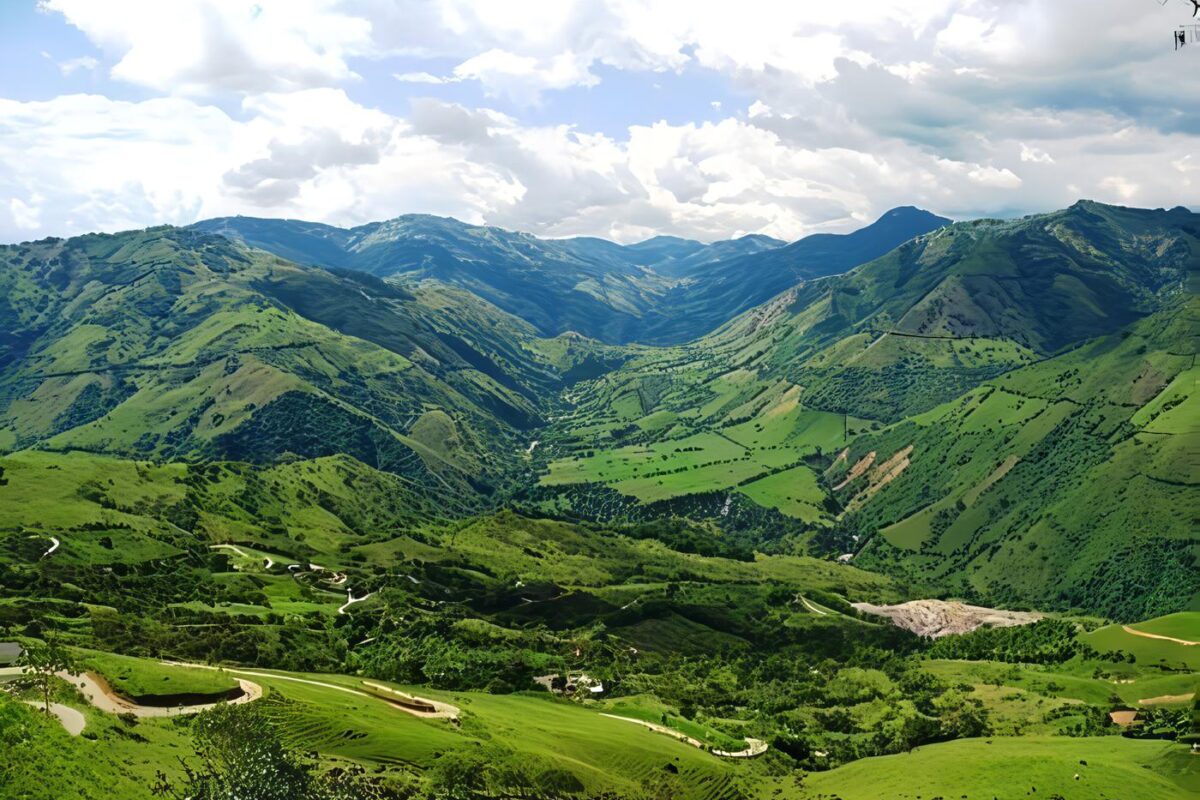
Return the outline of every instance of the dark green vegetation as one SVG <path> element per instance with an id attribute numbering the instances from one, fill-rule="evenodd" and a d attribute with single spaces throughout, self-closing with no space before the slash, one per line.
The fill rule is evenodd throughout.
<path id="1" fill-rule="evenodd" d="M 236 771 L 238 761 L 269 763 L 285 796 L 811 798 L 900 796 L 1113 797 L 1132 785 L 1149 799 L 1197 792 L 1197 760 L 1180 743 L 1195 731 L 1200 641 L 1195 489 L 1198 215 L 1086 204 L 1024 220 L 957 223 L 902 209 L 856 235 L 784 245 L 761 236 L 708 245 L 660 237 L 629 248 L 589 239 L 552 242 L 420 216 L 347 231 L 302 223 L 240 219 L 0 248 L 0 638 L 69 647 L 72 659 L 129 698 L 215 697 L 250 679 L 266 692 L 257 702 L 193 719 L 119 718 L 91 708 L 73 686 L 47 674 L 42 696 L 85 712 L 87 727 L 76 739 L 32 707 L 0 694 L 0 750 L 37 771 L 0 766 L 0 797 L 68 797 L 205 796 L 263 775 Z M 930 595 L 1054 612 L 1040 623 L 927 641 L 854 612 L 850 602 L 890 603 Z M 457 706 L 460 722 L 409 716 L 363 679 Z M 704 750 L 741 751 L 749 738 L 769 745 L 756 759 L 724 758 Z M 1138 708 L 1136 724 L 1123 731 L 1107 715 Z M 701 339 L 659 348 L 620 341 L 681 341 L 720 324 Z M 228 665 L 230 672 L 162 664 L 163 660 Z"/>

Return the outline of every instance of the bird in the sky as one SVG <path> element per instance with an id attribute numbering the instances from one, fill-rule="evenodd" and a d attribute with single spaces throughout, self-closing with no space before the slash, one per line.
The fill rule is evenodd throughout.
<path id="1" fill-rule="evenodd" d="M 1194 8 L 1193 13 L 1193 17 L 1196 17 L 1199 12 L 1200 14 L 1200 0 L 1190 0 L 1193 4 Z"/>

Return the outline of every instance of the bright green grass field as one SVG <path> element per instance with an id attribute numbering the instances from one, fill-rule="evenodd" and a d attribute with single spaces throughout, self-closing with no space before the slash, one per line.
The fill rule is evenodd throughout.
<path id="1" fill-rule="evenodd" d="M 684 718 L 652 695 L 638 695 L 603 701 L 597 706 L 604 712 L 666 726 L 721 750 L 736 751 L 746 748 L 745 742 L 711 726 Z"/>
<path id="2" fill-rule="evenodd" d="M 741 492 L 761 506 L 776 508 L 788 515 L 802 519 L 807 522 L 813 522 L 828 514 L 822 505 L 825 496 L 817 481 L 817 475 L 807 466 L 799 466 L 755 481 L 741 488 Z"/>
<path id="3" fill-rule="evenodd" d="M 836 797 L 842 800 L 895 800 L 939 797 L 972 800 L 1016 800 L 1020 798 L 1049 798 L 1059 795 L 1070 800 L 1180 800 L 1200 792 L 1200 758 L 1189 755 L 1186 748 L 1172 742 L 1131 740 L 1118 737 L 1082 738 L 1056 737 L 1026 737 L 961 740 L 918 748 L 911 753 L 859 760 L 828 772 L 809 774 L 800 790 L 788 792 L 785 796 L 800 798 Z"/>
<path id="4" fill-rule="evenodd" d="M 1200 673 L 1164 673 L 1155 668 L 1136 665 L 1120 665 L 1121 673 L 1114 672 L 1110 679 L 1091 677 L 1096 662 L 1069 662 L 1063 665 L 1007 664 L 983 661 L 930 660 L 923 663 L 922 667 L 947 683 L 966 683 L 977 687 L 1001 685 L 1018 689 L 1041 697 L 1060 698 L 1107 707 L 1115 694 L 1127 705 L 1136 705 L 1141 700 L 1170 695 L 1185 695 L 1200 689 Z"/>
<path id="5" fill-rule="evenodd" d="M 548 760 L 574 773 L 589 791 L 636 791 L 643 781 L 662 775 L 668 762 L 678 768 L 679 797 L 715 800 L 726 796 L 735 774 L 747 766 L 725 760 L 632 723 L 603 717 L 596 711 L 538 693 L 495 695 L 478 692 L 443 692 L 420 687 L 397 687 L 409 692 L 455 704 L 464 712 L 460 729 L 443 720 L 421 720 L 378 700 L 286 679 L 290 677 L 322 682 L 353 689 L 361 687 L 360 679 L 335 675 L 253 671 L 261 674 L 244 676 L 269 688 L 270 698 L 288 701 L 271 705 L 284 736 L 293 746 L 366 763 L 387 764 L 400 762 L 428 768 L 440 753 L 486 741 L 506 747 L 523 757 Z"/>
<path id="6" fill-rule="evenodd" d="M 1200 646 L 1189 646 L 1169 641 L 1144 637 L 1127 632 L 1121 624 L 1112 624 L 1088 633 L 1080 634 L 1080 639 L 1102 653 L 1108 651 L 1123 651 L 1134 655 L 1139 665 L 1159 664 L 1171 668 L 1184 668 L 1194 671 L 1200 671 Z M 1157 625 L 1158 621 L 1166 618 L 1159 618 L 1142 623 L 1138 626 Z M 1173 621 L 1166 624 L 1174 629 Z"/>
<path id="7" fill-rule="evenodd" d="M 78 667 L 98 673 L 119 693 L 128 697 L 141 697 L 157 695 L 192 694 L 219 694 L 238 687 L 237 681 L 225 673 L 212 670 L 187 668 L 164 664 L 151 660 L 81 649 L 77 655 Z"/>
<path id="8" fill-rule="evenodd" d="M 1185 611 L 1134 624 L 1129 626 L 1137 630 L 1157 635 L 1166 636 L 1187 641 L 1200 643 L 1200 611 Z"/>
<path id="9" fill-rule="evenodd" d="M 157 769 L 176 776 L 180 771 L 178 757 L 192 758 L 193 751 L 185 729 L 166 719 L 142 719 L 131 726 L 114 715 L 98 711 L 77 696 L 59 700 L 85 713 L 86 723 L 83 736 L 70 737 L 55 718 L 48 718 L 31 707 L 0 694 L 0 773 L 7 781 L 0 784 L 0 797 L 34 800 L 148 800 Z M 10 735 L 23 742 L 10 751 L 3 745 Z M 23 767 L 6 772 L 8 757 Z M 16 734 L 23 727 L 25 735 Z"/>

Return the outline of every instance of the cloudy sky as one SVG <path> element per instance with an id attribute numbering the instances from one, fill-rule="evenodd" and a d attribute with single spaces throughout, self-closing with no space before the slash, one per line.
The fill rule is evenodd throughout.
<path id="1" fill-rule="evenodd" d="M 793 239 L 812 232 L 853 230 L 894 205 L 915 204 L 952 217 L 1009 216 L 1062 207 L 1081 197 L 1147 207 L 1200 204 L 1200 44 L 1175 52 L 1171 34 L 1192 12 L 1186 0 L 892 0 L 888 2 L 707 0 L 1 0 L 0 5 L 0 242 L 123 229 L 234 214 L 312 219 L 346 226 L 418 211 L 556 236 L 590 234 L 629 242 L 663 232 L 707 240 L 757 232 Z"/>

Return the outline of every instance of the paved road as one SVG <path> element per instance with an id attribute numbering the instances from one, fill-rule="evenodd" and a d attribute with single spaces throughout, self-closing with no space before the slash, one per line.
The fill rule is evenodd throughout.
<path id="1" fill-rule="evenodd" d="M 601 712 L 601 716 L 637 724 L 647 728 L 655 732 L 664 734 L 700 749 L 706 749 L 706 745 L 702 742 L 679 731 L 665 726 L 639 719 Z M 769 746 L 765 741 L 747 738 L 747 750 L 737 751 L 709 750 L 713 755 L 728 758 L 752 758 L 766 752 Z"/>
<path id="2" fill-rule="evenodd" d="M 386 697 L 349 687 L 310 679 L 259 671 L 225 668 L 230 673 L 292 682 L 325 688 L 357 696 L 378 700 L 415 716 L 426 718 L 435 718 L 456 719 L 460 713 L 460 709 L 450 704 L 416 696 L 379 684 L 368 681 L 362 683 L 376 690 L 396 694 L 399 698 L 424 702 L 436 707 L 434 712 L 426 712 L 389 702 Z M 213 669 L 211 666 L 195 664 L 176 664 L 172 662 L 164 662 L 179 666 Z"/>

